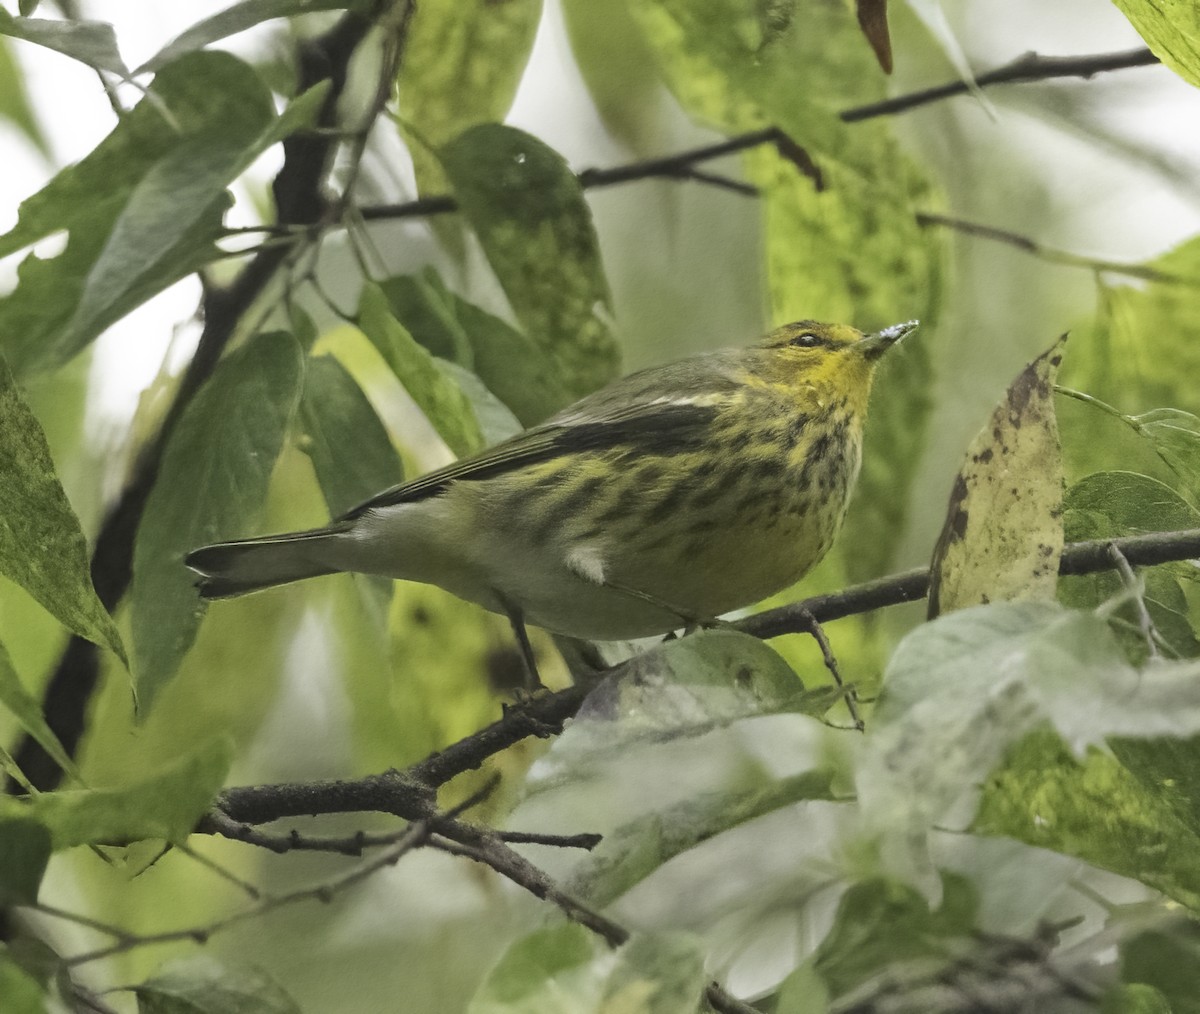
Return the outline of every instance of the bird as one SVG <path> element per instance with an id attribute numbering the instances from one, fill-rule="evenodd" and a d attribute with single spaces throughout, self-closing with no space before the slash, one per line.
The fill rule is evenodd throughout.
<path id="1" fill-rule="evenodd" d="M 867 334 L 849 325 L 802 320 L 780 326 L 749 346 L 712 351 L 634 372 L 571 404 L 544 422 L 475 455 L 384 490 L 320 528 L 207 545 L 186 555 L 202 599 L 224 599 L 333 572 L 358 572 L 432 584 L 509 619 L 533 681 L 538 676 L 525 624 L 588 641 L 632 640 L 700 625 L 773 595 L 799 580 L 827 553 L 839 529 L 860 467 L 863 429 L 874 371 L 882 355 L 918 325 L 913 320 Z"/>

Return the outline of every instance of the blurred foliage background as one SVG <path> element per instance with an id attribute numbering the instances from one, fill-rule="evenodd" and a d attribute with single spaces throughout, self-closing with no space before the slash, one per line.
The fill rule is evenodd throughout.
<path id="1" fill-rule="evenodd" d="M 108 650 L 76 760 L 90 788 L 139 786 L 147 813 L 182 789 L 353 777 L 414 763 L 495 720 L 521 672 L 507 624 L 432 588 L 335 577 L 200 610 L 179 556 L 207 540 L 319 525 L 373 491 L 501 439 L 626 370 L 751 339 L 772 325 L 800 318 L 845 320 L 865 329 L 922 319 L 877 381 L 860 488 L 838 546 L 782 603 L 928 563 L 964 451 L 1022 366 L 1070 331 L 1061 382 L 1107 404 L 1057 399 L 1068 486 L 1064 524 L 1068 540 L 1200 527 L 1197 517 L 1200 167 L 1198 30 L 1191 6 L 1095 0 L 912 0 L 887 7 L 895 71 L 886 77 L 849 4 L 836 0 L 422 0 L 408 20 L 397 4 L 361 46 L 339 104 L 344 127 L 371 126 L 338 151 L 328 192 L 351 195 L 339 220 L 284 261 L 276 281 L 240 315 L 232 343 L 167 440 L 132 555 L 133 587 L 110 624 L 87 590 L 62 603 L 10 562 L 0 585 L 0 636 L 26 694 L 39 696 L 73 631 L 129 650 L 141 714 L 133 711 L 129 670 Z M 610 832 L 612 852 L 588 859 L 533 846 L 529 857 L 639 933 L 613 974 L 575 927 L 524 937 L 548 920 L 542 906 L 479 866 L 422 851 L 323 904 L 281 908 L 215 933 L 204 954 L 264 969 L 293 999 L 254 979 L 245 989 L 263 1009 L 341 1012 L 474 1010 L 691 1010 L 706 974 L 778 1011 L 820 1010 L 898 957 L 923 958 L 976 931 L 1033 939 L 1037 925 L 1084 916 L 1092 935 L 1116 906 L 1200 898 L 1191 868 L 1146 857 L 1191 849 L 1191 798 L 1144 798 L 1194 765 L 1162 766 L 1157 724 L 1096 726 L 1130 740 L 1086 759 L 1007 712 L 976 781 L 1003 769 L 970 834 L 935 836 L 925 860 L 890 854 L 907 829 L 838 803 L 873 783 L 860 749 L 794 704 L 788 679 L 827 683 L 819 649 L 805 636 L 724 648 L 718 636 L 647 663 L 699 685 L 735 662 L 749 666 L 774 703 L 748 722 L 707 714 L 711 729 L 627 700 L 618 734 L 585 715 L 553 744 L 525 742 L 442 791 L 447 806 L 466 798 L 495 770 L 505 776 L 481 815 L 540 833 Z M 282 137 L 319 121 L 326 91 L 295 91 L 294 54 L 352 4 L 237 4 L 241 18 L 162 50 L 221 5 L 94 3 L 0 11 L 0 128 L 6 166 L 0 346 L 36 424 L 13 408 L 5 424 L 43 430 L 53 468 L 89 541 L 163 425 L 202 334 L 201 291 L 234 283 L 258 242 L 284 243 L 287 231 L 225 232 L 276 222 Z M 144 935 L 211 922 L 247 904 L 240 880 L 271 896 L 338 875 L 346 857 L 272 853 L 214 837 L 192 836 L 189 849 L 56 849 L 39 900 Z M 1025 613 L 895 646 L 924 619 L 916 604 L 827 625 L 843 673 L 871 698 L 888 670 L 902 686 L 958 636 L 971 638 L 985 672 L 1015 643 L 1040 674 L 1048 640 L 1072 653 L 1100 643 L 1124 679 L 1141 642 L 1098 621 Z M 988 88 L 853 123 L 839 114 L 1039 53 L 1068 56 L 1128 50 L 1149 43 L 1169 63 Z M 1193 1010 L 1144 939 L 1132 933 L 1090 1010 Z M 1144 601 L 1181 666 L 1197 654 L 1191 567 L 1150 571 Z M 1016 803 L 1053 790 L 1123 812 L 1129 822 L 1033 840 Z M 637 164 L 768 128 L 787 136 L 668 174 L 599 182 L 588 170 Z M 79 970 L 90 989 L 142 983 L 194 942 L 126 949 Z M 50 1009 L 11 945 L 0 969 L 14 1011 Z M 101 946 L 104 933 L 45 915 L 37 925 L 60 956 Z M 1064 580 L 1059 599 L 1087 610 L 1122 592 L 1117 577 Z M 296 821 L 327 834 L 393 827 L 377 814 Z M 33 723 L 6 690 L 0 737 L 10 751 Z M 560 687 L 569 679 L 549 637 L 536 638 L 543 673 Z M 404 202 L 450 192 L 462 213 L 415 214 Z M 1191 925 L 1169 937 L 1183 968 L 1200 969 Z M 155 74 L 150 98 L 120 77 L 143 60 Z M 1170 1007 L 1134 1007 L 1144 983 Z M 937 726 L 925 749 L 956 761 Z M 645 869 L 610 871 L 624 847 Z M 1096 844 L 1107 833 L 1130 845 L 1115 857 Z M 147 987 L 137 1009 L 172 1010 Z M 118 991 L 103 1002 L 133 1010 L 134 994 Z M 189 965 L 184 980 L 226 975 Z M 1196 732 L 1180 717 L 1173 744 Z M 626 981 L 655 987 L 629 999 Z"/>

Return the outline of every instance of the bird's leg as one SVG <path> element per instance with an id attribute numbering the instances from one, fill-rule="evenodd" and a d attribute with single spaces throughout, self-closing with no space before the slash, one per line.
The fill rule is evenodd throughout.
<path id="1" fill-rule="evenodd" d="M 501 596 L 500 599 L 517 641 L 526 671 L 526 690 L 531 693 L 545 689 L 538 670 L 534 653 L 528 634 L 522 610 Z"/>

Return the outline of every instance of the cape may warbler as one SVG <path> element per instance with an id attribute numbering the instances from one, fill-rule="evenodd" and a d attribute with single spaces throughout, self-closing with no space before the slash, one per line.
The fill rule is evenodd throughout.
<path id="1" fill-rule="evenodd" d="M 475 456 L 384 491 L 320 529 L 208 546 L 190 553 L 185 563 L 201 575 L 198 587 L 205 598 L 223 598 L 330 572 L 358 571 L 433 584 L 510 618 L 529 662 L 523 622 L 584 639 L 615 640 L 659 634 L 754 603 L 796 581 L 820 560 L 835 539 L 860 463 L 862 431 L 875 363 L 884 352 L 917 325 L 908 321 L 867 336 L 850 326 L 801 321 L 778 328 L 750 347 L 712 352 L 634 373 L 577 402 L 543 423 Z"/>

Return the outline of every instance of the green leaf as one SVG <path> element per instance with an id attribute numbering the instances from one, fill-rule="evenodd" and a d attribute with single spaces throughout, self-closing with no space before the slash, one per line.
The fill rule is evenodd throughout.
<path id="1" fill-rule="evenodd" d="M 51 836 L 45 825 L 34 819 L 15 817 L 0 817 L 0 905 L 36 905 L 39 888 L 51 853 Z"/>
<path id="2" fill-rule="evenodd" d="M 638 654 L 601 681 L 591 692 L 572 722 L 540 762 L 538 782 L 528 790 L 537 792 L 560 781 L 585 776 L 590 767 L 604 759 L 622 755 L 635 745 L 665 742 L 682 737 L 694 737 L 752 716 L 785 713 L 821 715 L 842 697 L 836 687 L 807 691 L 791 668 L 765 643 L 748 635 L 726 630 L 702 631 Z"/>
<path id="3" fill-rule="evenodd" d="M 1200 512 L 1164 483 L 1133 472 L 1101 472 L 1085 477 L 1069 489 L 1064 499 L 1064 534 L 1068 541 L 1107 539 L 1153 531 L 1172 531 L 1200 526 Z M 1142 572 L 1143 600 L 1154 626 L 1172 650 L 1184 658 L 1196 655 L 1200 648 L 1191 627 L 1188 604 L 1179 583 L 1180 575 L 1189 573 L 1187 564 L 1153 567 Z M 1086 608 L 1131 595 L 1120 574 L 1116 570 L 1059 579 L 1059 597 L 1065 604 Z M 1148 650 L 1139 628 L 1140 616 L 1132 603 L 1117 608 L 1116 615 L 1127 623 L 1121 638 L 1132 658 L 1144 657 Z"/>
<path id="4" fill-rule="evenodd" d="M 491 0 L 421 0 L 412 19 L 397 81 L 398 113 L 410 142 L 421 193 L 442 192 L 446 187 L 439 166 L 430 149 L 438 149 L 470 126 L 503 120 L 510 107 L 530 53 L 541 16 L 543 0 L 512 0 L 498 5 Z"/>
<path id="5" fill-rule="evenodd" d="M 729 132 L 776 124 L 809 149 L 832 155 L 845 144 L 845 130 L 836 113 L 847 106 L 883 97 L 885 80 L 847 5 L 746 0 L 633 0 L 632 8 L 657 56 L 670 87 L 687 110 Z"/>
<path id="6" fill-rule="evenodd" d="M 0 559 L 0 572 L 15 581 L 70 630 L 111 650 L 126 662 L 126 656 L 119 632 L 92 587 L 87 543 L 57 476 L 42 429 L 26 403 L 6 363 L 0 358 Z"/>
<path id="7" fill-rule="evenodd" d="M 45 993 L 39 982 L 15 961 L 6 947 L 0 945 L 0 1008 L 7 1014 L 46 1014 L 47 1004 Z"/>
<path id="8" fill-rule="evenodd" d="M 640 817 L 604 836 L 603 840 L 574 871 L 566 889 L 570 895 L 585 899 L 592 907 L 605 908 L 668 861 L 734 827 L 798 802 L 834 799 L 832 771 L 816 770 L 759 785 L 700 794 L 674 806 Z"/>
<path id="9" fill-rule="evenodd" d="M 212 43 L 246 30 L 268 20 L 292 17 L 314 12 L 346 9 L 355 5 L 355 0 L 242 0 L 227 8 L 195 23 L 165 46 L 150 59 L 139 67 L 135 73 L 155 72 L 185 54 L 206 47 Z"/>
<path id="10" fill-rule="evenodd" d="M 570 1011 L 574 1014 L 606 1014 L 627 1011 L 643 1014 L 690 1014 L 697 1010 L 705 983 L 702 948 L 698 939 L 682 933 L 637 933 L 614 952 L 579 925 L 569 923 L 555 928 L 536 931 L 511 945 L 469 1004 L 468 1014 L 526 1014 L 537 1011 Z"/>
<path id="11" fill-rule="evenodd" d="M 493 393 L 514 413 L 525 427 L 547 418 L 562 404 L 552 360 L 527 337 L 501 319 L 449 291 L 438 274 L 430 267 L 420 276 L 397 276 L 379 283 L 396 318 L 416 340 L 437 356 L 474 371 Z"/>
<path id="12" fill-rule="evenodd" d="M 189 54 L 160 72 L 147 99 L 143 100 L 89 156 L 60 172 L 45 188 L 22 203 L 18 225 L 0 239 L 0 257 L 60 231 L 69 233 L 65 250 L 50 260 L 29 255 L 20 265 L 18 287 L 0 301 L 0 338 L 17 374 L 54 367 L 69 359 L 108 326 L 159 291 L 218 256 L 214 242 L 222 233 L 222 215 L 230 200 L 225 188 L 265 149 L 313 118 L 323 95 L 323 86 L 308 91 L 277 118 L 270 93 L 252 69 L 226 53 Z"/>
<path id="13" fill-rule="evenodd" d="M 950 963 L 954 951 L 969 942 L 976 928 L 978 902 L 969 881 L 946 872 L 942 876 L 942 904 L 932 912 L 925 897 L 909 887 L 883 880 L 872 880 L 852 885 L 841 899 L 833 926 L 815 954 L 814 968 L 833 997 L 841 997 L 869 979 L 885 973 L 889 966 L 924 959 L 937 966 Z"/>
<path id="14" fill-rule="evenodd" d="M 336 517 L 380 490 L 400 482 L 403 477 L 403 466 L 381 421 L 362 390 L 340 363 L 331 356 L 319 356 L 308 359 L 304 377 L 304 391 L 300 406 L 299 424 L 303 434 L 301 448 L 311 461 L 331 516 Z"/>
<path id="15" fill-rule="evenodd" d="M 555 1002 L 561 1008 L 563 995 L 577 998 L 585 986 L 598 993 L 598 978 L 590 966 L 596 950 L 596 942 L 588 930 L 576 923 L 567 923 L 557 927 L 535 931 L 512 944 L 481 986 L 468 1007 L 468 1014 L 507 1014 L 544 1009 L 546 1004 Z"/>
<path id="16" fill-rule="evenodd" d="M 1122 284 L 1101 284 L 1101 309 L 1095 321 L 1078 335 L 1063 381 L 1132 413 L 1166 405 L 1200 415 L 1200 391 L 1187 380 L 1200 370 L 1200 349 L 1190 338 L 1190 326 L 1200 313 L 1200 237 L 1193 237 L 1144 267 L 1159 276 L 1148 282 L 1139 279 Z"/>
<path id="17" fill-rule="evenodd" d="M 1200 11 L 1191 0 L 1114 0 L 1117 6 L 1127 17 L 1152 50 L 1167 66 L 1194 86 L 1200 86 Z"/>
<path id="18" fill-rule="evenodd" d="M 135 689 L 142 714 L 148 713 L 158 693 L 170 682 L 196 634 L 202 608 L 183 560 L 187 552 L 208 543 L 246 535 L 261 512 L 270 476 L 300 398 L 303 362 L 297 343 L 286 332 L 255 335 L 248 344 L 225 358 L 184 414 L 172 434 L 135 543 L 131 611 L 135 656 Z"/>
<path id="19" fill-rule="evenodd" d="M 35 793 L 37 790 L 21 770 L 12 755 L 0 745 L 0 769 L 17 785 L 24 791 L 31 794 Z"/>
<path id="20" fill-rule="evenodd" d="M 704 964 L 705 953 L 702 941 L 694 935 L 680 932 L 634 933 L 617 952 L 615 966 L 607 976 L 599 1008 L 600 1012 L 630 1011 L 639 1014 L 695 1014 L 707 981 Z"/>
<path id="21" fill-rule="evenodd" d="M 30 141 L 43 156 L 49 158 L 51 154 L 46 137 L 35 117 L 29 100 L 21 69 L 12 52 L 12 48 L 5 38 L 0 37 L 0 117 L 12 124 Z"/>
<path id="22" fill-rule="evenodd" d="M 1069 538 L 1100 538 L 1159 531 L 1172 531 L 1200 526 L 1200 512 L 1167 485 L 1155 479 L 1132 472 L 1112 471 L 1091 474 L 1073 485 L 1066 493 L 1064 502 Z"/>
<path id="23" fill-rule="evenodd" d="M 629 0 L 611 0 L 603 5 L 587 0 L 563 0 L 562 11 L 573 55 L 595 105 L 610 132 L 638 153 L 656 152 L 655 143 L 660 142 L 664 104 L 659 100 L 660 80 L 654 55 L 632 15 Z"/>
<path id="24" fill-rule="evenodd" d="M 893 856 L 909 876 L 928 876 L 920 836 L 967 799 L 1017 742 L 1048 720 L 1076 754 L 1113 738 L 1193 737 L 1200 733 L 1200 664 L 1194 661 L 1152 663 L 1140 671 L 1129 665 L 1109 625 L 1097 614 L 1065 610 L 1053 603 L 998 603 L 949 614 L 913 631 L 898 647 L 886 673 L 884 686 L 856 778 L 861 807 L 870 827 L 899 849 Z M 1025 784 L 1028 795 L 1016 798 L 1021 807 L 1037 794 Z M 912 832 L 906 840 L 895 833 L 905 826 Z"/>
<path id="25" fill-rule="evenodd" d="M 0 34 L 30 42 L 54 50 L 97 70 L 111 73 L 123 79 L 129 78 L 131 74 L 121 58 L 113 26 L 109 23 L 76 19 L 62 21 L 13 17 L 10 13 L 0 8 Z"/>
<path id="26" fill-rule="evenodd" d="M 170 961 L 153 976 L 132 989 L 138 999 L 138 1014 L 300 1014 L 301 1008 L 267 973 L 255 967 L 226 965 L 207 955 L 196 955 Z"/>
<path id="27" fill-rule="evenodd" d="M 368 339 L 373 343 L 397 377 L 453 452 L 461 457 L 482 449 L 483 439 L 472 406 L 456 381 L 438 360 L 421 347 L 391 313 L 385 296 L 375 284 L 365 284 L 361 292 L 357 323 Z"/>
<path id="28" fill-rule="evenodd" d="M 1153 987 L 1140 983 L 1121 984 L 1109 990 L 1104 996 L 1100 1009 L 1100 1014 L 1174 1014 L 1174 1009 L 1163 994 Z"/>
<path id="29" fill-rule="evenodd" d="M 943 612 L 991 601 L 1054 597 L 1064 539 L 1062 522 L 1063 472 L 1061 446 L 1054 413 L 1053 388 L 1066 336 L 1022 370 L 1007 390 L 1006 395 L 968 447 L 951 494 L 948 512 L 931 564 L 928 614 L 932 618 Z"/>
<path id="30" fill-rule="evenodd" d="M 1200 998 L 1194 984 L 1200 980 L 1200 936 L 1194 923 L 1188 923 L 1171 932 L 1153 930 L 1145 932 L 1124 943 L 1121 949 L 1121 979 L 1127 983 L 1145 983 L 1157 988 L 1168 1000 L 1173 1014 L 1200 1014 Z"/>
<path id="31" fill-rule="evenodd" d="M 591 216 L 578 181 L 559 154 L 527 133 L 493 123 L 470 128 L 438 152 L 461 208 L 476 233 L 517 318 L 538 349 L 554 366 L 558 381 L 554 392 L 564 405 L 612 380 L 617 366 L 617 347 L 607 321 L 610 299 Z M 513 363 L 511 368 L 519 373 L 525 364 Z"/>
<path id="32" fill-rule="evenodd" d="M 16 718 L 22 729 L 38 743 L 63 770 L 74 777 L 78 777 L 78 772 L 72 760 L 46 722 L 39 701 L 26 689 L 16 671 L 6 648 L 0 643 L 0 703 Z"/>
<path id="33" fill-rule="evenodd" d="M 1200 905 L 1200 849 L 1194 833 L 1182 824 L 1113 756 L 1092 749 L 1078 761 L 1057 737 L 1044 730 L 1031 735 L 1015 747 L 1002 767 L 988 777 L 980 806 L 971 829 L 975 832 L 1009 836 L 1039 847 L 1079 857 L 1092 864 L 1141 881 L 1196 910 Z"/>
<path id="34" fill-rule="evenodd" d="M 1200 505 L 1200 417 L 1177 409 L 1161 408 L 1133 417 L 1126 417 L 1140 435 L 1150 441 L 1156 452 L 1181 480 L 1183 490 L 1193 505 Z"/>
<path id="35" fill-rule="evenodd" d="M 114 788 L 58 791 L 41 794 L 26 803 L 10 800 L 0 801 L 0 817 L 21 817 L 41 823 L 49 830 L 54 851 L 84 844 L 124 844 L 147 839 L 163 839 L 173 843 L 185 840 L 222 786 L 232 761 L 233 749 L 229 739 L 222 737 L 166 766 L 155 775 L 137 783 Z"/>

